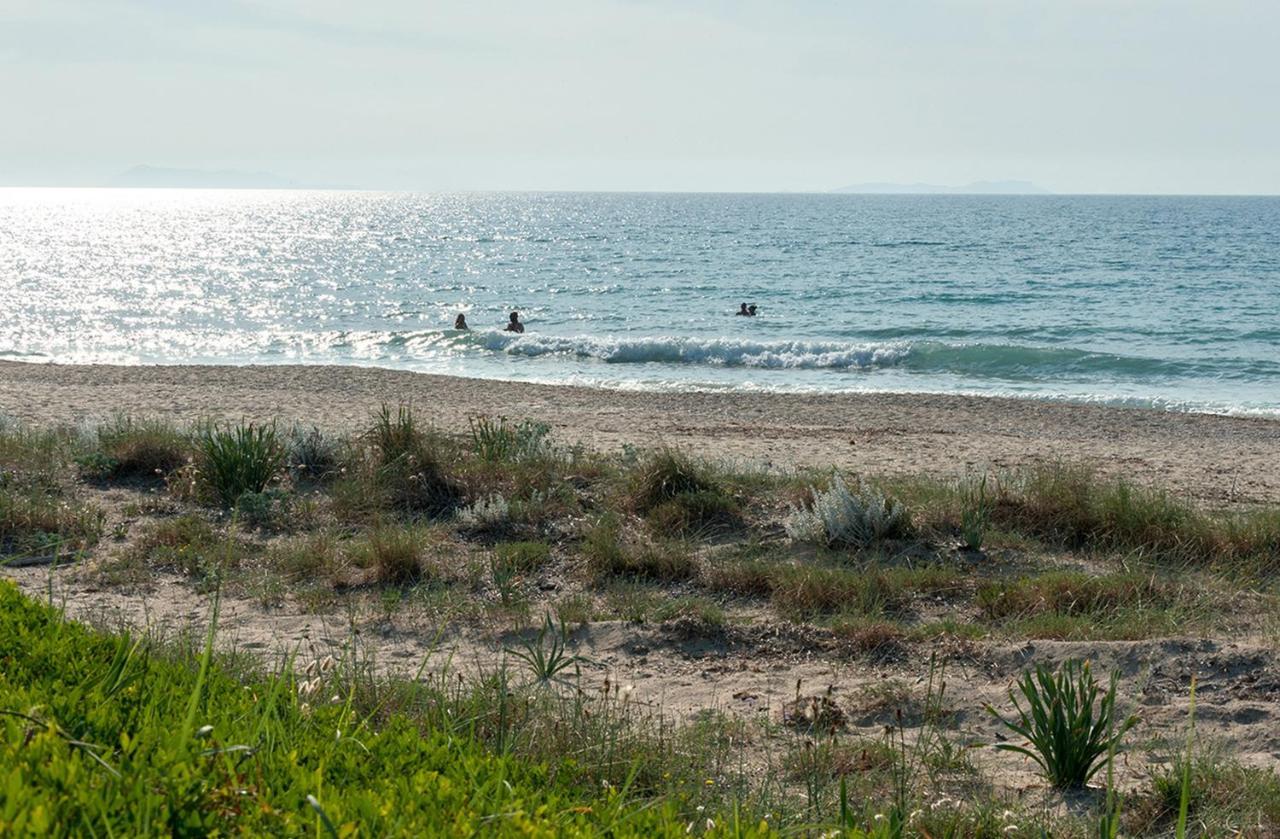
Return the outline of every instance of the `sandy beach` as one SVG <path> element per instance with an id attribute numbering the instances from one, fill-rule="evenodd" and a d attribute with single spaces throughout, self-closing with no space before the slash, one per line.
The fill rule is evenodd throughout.
<path id="1" fill-rule="evenodd" d="M 672 445 L 703 455 L 782 467 L 835 465 L 868 473 L 952 475 L 983 468 L 1005 469 L 1054 460 L 1089 463 L 1102 471 L 1161 486 L 1211 504 L 1280 501 L 1280 421 L 1038 401 L 921 394 L 823 394 L 635 392 L 474 379 L 345 366 L 73 366 L 0 362 L 0 415 L 42 425 L 87 422 L 120 413 L 188 420 L 205 417 L 271 419 L 345 430 L 361 426 L 380 403 L 409 402 L 424 417 L 446 429 L 464 428 L 468 416 L 481 414 L 536 419 L 551 423 L 560 441 L 607 449 L 626 443 L 644 446 Z"/>

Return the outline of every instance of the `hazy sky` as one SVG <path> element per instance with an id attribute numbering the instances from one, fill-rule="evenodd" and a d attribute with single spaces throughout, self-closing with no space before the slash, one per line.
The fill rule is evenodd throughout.
<path id="1" fill-rule="evenodd" d="M 605 0 L 442 3 L 429 0 L 150 0 L 0 0 L 0 185 L 101 184 L 136 163 L 185 168 L 264 170 L 304 182 L 407 189 L 825 190 L 860 181 L 959 183 L 982 179 L 1028 179 L 1055 191 L 1280 193 L 1280 7 L 1276 0 L 933 0 L 781 0 L 769 2 Z"/>

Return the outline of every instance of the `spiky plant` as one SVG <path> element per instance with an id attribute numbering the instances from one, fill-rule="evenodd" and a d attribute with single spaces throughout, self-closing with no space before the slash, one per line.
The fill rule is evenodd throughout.
<path id="1" fill-rule="evenodd" d="M 1115 704 L 1118 674 L 1113 672 L 1105 693 L 1093 676 L 1089 663 L 1072 660 L 1064 663 L 1056 672 L 1042 664 L 1022 676 L 1008 692 L 1017 717 L 1006 717 L 988 705 L 988 710 L 996 719 L 1027 741 L 1026 745 L 1000 743 L 995 748 L 1028 756 L 1039 764 L 1047 780 L 1056 787 L 1066 789 L 1083 787 L 1104 765 L 1103 759 L 1116 753 L 1124 736 L 1139 720 L 1133 715 L 1117 721 Z"/>

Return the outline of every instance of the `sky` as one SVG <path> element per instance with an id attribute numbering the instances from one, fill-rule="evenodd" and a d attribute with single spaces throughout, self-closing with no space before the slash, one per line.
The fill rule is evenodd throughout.
<path id="1" fill-rule="evenodd" d="M 1026 180 L 1056 192 L 1280 194 L 1280 4 L 1271 0 L 820 0 L 582 0 L 433 2 L 424 0 L 0 0 L 0 185 L 101 185 L 135 165 L 270 172 L 303 184 L 422 190 L 582 189 L 586 190 L 822 191 L 862 182 L 965 183 L 978 180 Z"/>

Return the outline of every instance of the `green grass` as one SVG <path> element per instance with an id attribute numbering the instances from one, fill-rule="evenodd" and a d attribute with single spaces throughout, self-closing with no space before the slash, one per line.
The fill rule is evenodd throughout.
<path id="1" fill-rule="evenodd" d="M 1202 588 L 1194 589 L 1153 574 L 1122 572 L 1095 576 L 1073 571 L 1057 571 L 985 584 L 977 590 L 976 601 L 986 619 L 999 625 L 1011 636 L 1067 640 L 1132 640 L 1164 634 L 1184 634 L 1205 624 L 1212 609 L 1212 596 Z"/>
<path id="2" fill-rule="evenodd" d="M 597 580 L 626 579 L 671 582 L 690 580 L 698 574 L 698 565 L 687 546 L 680 542 L 671 540 L 637 542 L 623 538 L 616 517 L 604 516 L 588 530 L 581 546 L 589 568 Z"/>
<path id="3" fill-rule="evenodd" d="M 626 787 L 586 787 L 570 757 L 539 763 L 489 749 L 467 733 L 467 722 L 443 730 L 416 716 L 388 709 L 390 696 L 371 714 L 358 706 L 358 691 L 349 685 L 337 702 L 309 704 L 305 697 L 326 695 L 294 676 L 232 678 L 211 655 L 211 643 L 196 661 L 172 657 L 143 640 L 97 633 L 61 621 L 53 610 L 24 599 L 8 582 L 0 585 L 0 834 L 174 836 L 233 834 L 296 836 L 518 835 L 523 836 L 684 836 L 687 822 L 672 801 L 632 802 Z M 738 824 L 728 834 L 753 835 L 755 827 Z M 722 824 L 733 825 L 733 814 L 713 812 Z"/>
<path id="4" fill-rule="evenodd" d="M 76 459 L 83 475 L 104 479 L 162 479 L 186 464 L 193 455 L 193 444 L 189 435 L 162 421 L 119 416 L 113 422 L 99 426 L 94 433 L 95 446 Z"/>
<path id="5" fill-rule="evenodd" d="M 1280 830 L 1280 777 L 1272 770 L 1245 766 L 1210 750 L 1181 756 L 1171 766 L 1154 774 L 1149 792 L 1137 794 L 1126 807 L 1125 823 L 1133 833 L 1167 833 L 1176 823 L 1182 806 L 1185 777 L 1188 836 L 1230 835 L 1242 829 L 1249 835 L 1276 835 Z"/>
<path id="6" fill-rule="evenodd" d="M 209 426 L 198 437 L 198 478 L 206 489 L 225 507 L 233 507 L 245 493 L 261 494 L 280 474 L 285 463 L 286 451 L 274 425 L 255 425 L 251 423 L 224 428 Z"/>
<path id="7" fill-rule="evenodd" d="M 664 449 L 654 453 L 636 466 L 628 477 L 625 502 L 639 514 L 646 516 L 653 528 L 660 533 L 684 534 L 693 532 L 730 529 L 739 522 L 739 506 L 720 477 L 708 464 L 699 462 L 674 449 Z"/>
<path id="8" fill-rule="evenodd" d="M 63 554 L 79 551 L 96 543 L 102 534 L 103 515 L 96 507 L 81 501 L 46 476 L 10 471 L 0 471 L 0 565 L 4 555 L 25 555 L 55 552 Z"/>
<path id="9" fill-rule="evenodd" d="M 371 498 L 380 497 L 385 506 L 411 516 L 423 515 L 435 517 L 449 514 L 461 504 L 465 489 L 446 471 L 445 464 L 451 460 L 451 445 L 438 434 L 420 428 L 413 412 L 408 406 L 400 406 L 394 415 L 385 404 L 374 417 L 373 425 L 365 435 L 372 445 L 372 458 L 364 458 L 362 471 L 357 468 L 356 477 L 363 480 L 356 489 Z"/>

